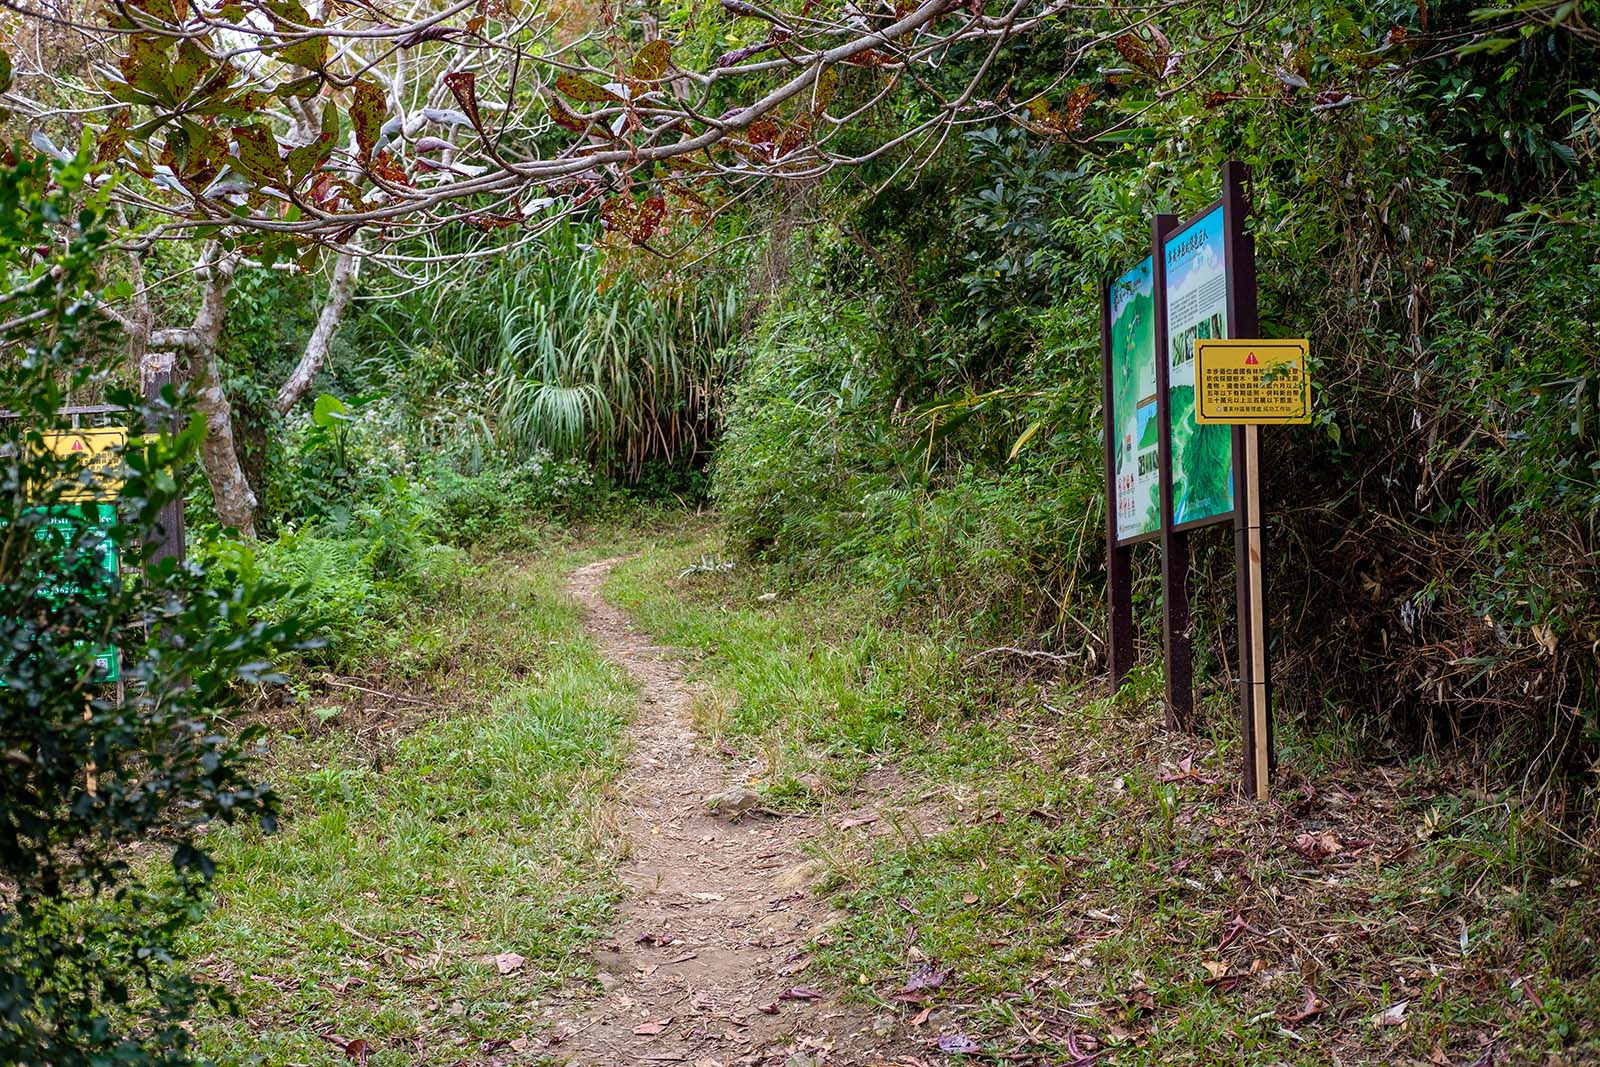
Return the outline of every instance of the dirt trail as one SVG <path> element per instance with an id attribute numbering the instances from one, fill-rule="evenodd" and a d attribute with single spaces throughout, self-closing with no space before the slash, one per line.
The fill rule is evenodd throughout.
<path id="1" fill-rule="evenodd" d="M 675 1063 L 704 1067 L 744 1065 L 863 1065 L 896 1063 L 892 1034 L 875 1032 L 871 1014 L 841 1005 L 831 991 L 807 979 L 806 942 L 823 928 L 828 909 L 805 888 L 803 842 L 808 820 L 748 815 L 734 822 L 707 812 L 705 797 L 744 784 L 735 772 L 706 750 L 691 721 L 692 692 L 671 652 L 653 644 L 599 596 L 601 583 L 617 559 L 584 566 L 572 575 L 568 590 L 586 609 L 586 625 L 607 657 L 625 669 L 643 693 L 630 733 L 631 752 L 621 784 L 623 828 L 631 849 L 620 870 L 628 891 L 613 940 L 596 948 L 595 963 L 607 991 L 598 1002 L 566 1025 L 567 1035 L 551 1052 L 572 1067 Z"/>

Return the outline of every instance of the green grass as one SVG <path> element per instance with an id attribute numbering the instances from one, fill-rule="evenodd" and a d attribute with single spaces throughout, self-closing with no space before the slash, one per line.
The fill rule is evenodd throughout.
<path id="1" fill-rule="evenodd" d="M 399 625 L 410 654 L 397 663 L 370 663 L 370 678 L 337 686 L 307 682 L 304 704 L 276 711 L 264 774 L 286 798 L 282 827 L 271 836 L 230 828 L 210 838 L 220 871 L 216 907 L 193 941 L 200 968 L 236 993 L 244 1018 L 208 1020 L 200 1028 L 202 1046 L 218 1058 L 259 1057 L 268 1064 L 347 1064 L 345 1053 L 321 1035 L 368 1041 L 374 1066 L 472 1061 L 484 1048 L 510 1048 L 530 1063 L 547 1019 L 535 1011 L 538 996 L 585 972 L 586 946 L 606 927 L 617 893 L 605 824 L 605 800 L 621 764 L 622 729 L 635 694 L 583 636 L 576 608 L 559 591 L 565 575 L 588 555 L 558 548 L 520 566 L 493 562 L 470 572 L 457 593 L 417 607 Z M 524 956 L 522 967 L 502 975 L 491 958 L 506 952 Z M 395 692 L 410 701 L 390 701 L 347 688 L 350 683 Z"/>
<path id="2" fill-rule="evenodd" d="M 1158 673 L 1146 670 L 1116 703 L 1094 698 L 1098 684 L 1025 677 L 973 659 L 954 625 L 935 633 L 895 629 L 860 591 L 772 586 L 759 569 L 684 568 L 718 553 L 713 533 L 697 531 L 661 544 L 616 570 L 606 592 L 659 638 L 692 653 L 718 735 L 736 750 L 767 753 L 767 790 L 778 806 L 823 803 L 794 783 L 812 774 L 846 804 L 871 767 L 888 763 L 899 777 L 902 807 L 933 813 L 931 830 L 899 829 L 863 845 L 835 835 L 817 843 L 827 872 L 820 885 L 846 916 L 814 946 L 819 965 L 862 997 L 909 1018 L 921 1005 L 893 999 L 913 972 L 930 959 L 951 972 L 915 1040 L 958 1028 L 981 1038 L 986 1056 L 1025 1055 L 1069 1063 L 1068 1047 L 1112 1047 L 1112 1064 L 1477 1063 L 1492 1045 L 1498 1064 L 1600 1063 L 1595 839 L 1576 840 L 1476 767 L 1448 763 L 1375 766 L 1351 738 L 1285 722 L 1276 799 L 1264 807 L 1234 796 L 1237 756 L 1227 700 L 1209 704 L 1195 734 L 1161 732 Z M 1295 850 L 1327 832 L 1340 851 L 1317 859 Z M 1373 1017 L 1405 1001 L 1403 1025 L 1376 1026 Z M 1309 994 L 1321 1010 L 1301 1019 Z M 1179 776 L 1186 757 L 1197 777 Z"/>

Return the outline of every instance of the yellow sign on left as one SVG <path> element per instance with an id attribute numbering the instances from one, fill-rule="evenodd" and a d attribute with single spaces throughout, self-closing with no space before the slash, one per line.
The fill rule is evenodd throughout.
<path id="1" fill-rule="evenodd" d="M 127 444 L 128 434 L 126 427 L 100 427 L 43 434 L 45 445 L 54 455 L 64 458 L 78 456 L 84 460 L 86 474 L 80 474 L 60 487 L 58 499 L 64 502 L 104 501 L 117 499 L 124 481 L 124 473 L 119 451 Z"/>

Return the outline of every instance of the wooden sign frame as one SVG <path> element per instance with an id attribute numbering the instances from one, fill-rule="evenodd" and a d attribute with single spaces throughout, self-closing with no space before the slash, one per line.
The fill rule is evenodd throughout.
<path id="1" fill-rule="evenodd" d="M 1168 240 L 1220 209 L 1225 280 L 1226 338 L 1254 338 L 1258 333 L 1254 241 L 1246 232 L 1249 175 L 1242 163 L 1230 162 L 1223 166 L 1222 197 L 1182 225 L 1174 214 L 1158 214 L 1152 219 L 1151 236 L 1161 522 L 1160 533 L 1166 716 L 1169 727 L 1182 729 L 1192 723 L 1194 702 L 1192 642 L 1189 605 L 1190 530 L 1232 519 L 1235 541 L 1241 738 L 1244 752 L 1242 778 L 1246 793 L 1263 800 L 1276 765 L 1264 575 L 1265 535 L 1259 488 L 1259 426 L 1233 425 L 1231 431 L 1232 510 L 1175 525 L 1169 333 L 1165 252 Z M 1110 280 L 1101 284 L 1101 343 L 1107 501 L 1108 656 L 1113 694 L 1122 686 L 1133 659 L 1131 545 L 1142 538 L 1119 539 L 1116 512 L 1116 433 L 1113 389 Z"/>

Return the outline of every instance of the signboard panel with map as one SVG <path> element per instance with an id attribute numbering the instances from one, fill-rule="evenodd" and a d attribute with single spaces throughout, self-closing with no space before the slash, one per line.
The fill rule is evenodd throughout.
<path id="1" fill-rule="evenodd" d="M 1221 203 L 1163 241 L 1167 329 L 1168 397 L 1172 444 L 1173 526 L 1188 527 L 1226 518 L 1234 509 L 1232 434 L 1229 426 L 1197 423 L 1195 416 L 1195 341 L 1229 336 L 1227 316 L 1228 285 L 1224 241 L 1224 211 Z"/>
<path id="2" fill-rule="evenodd" d="M 1153 258 L 1149 257 L 1111 283 L 1109 295 L 1111 331 L 1110 345 L 1115 445 L 1115 501 L 1118 541 L 1125 543 L 1160 533 L 1160 510 L 1153 286 Z"/>

